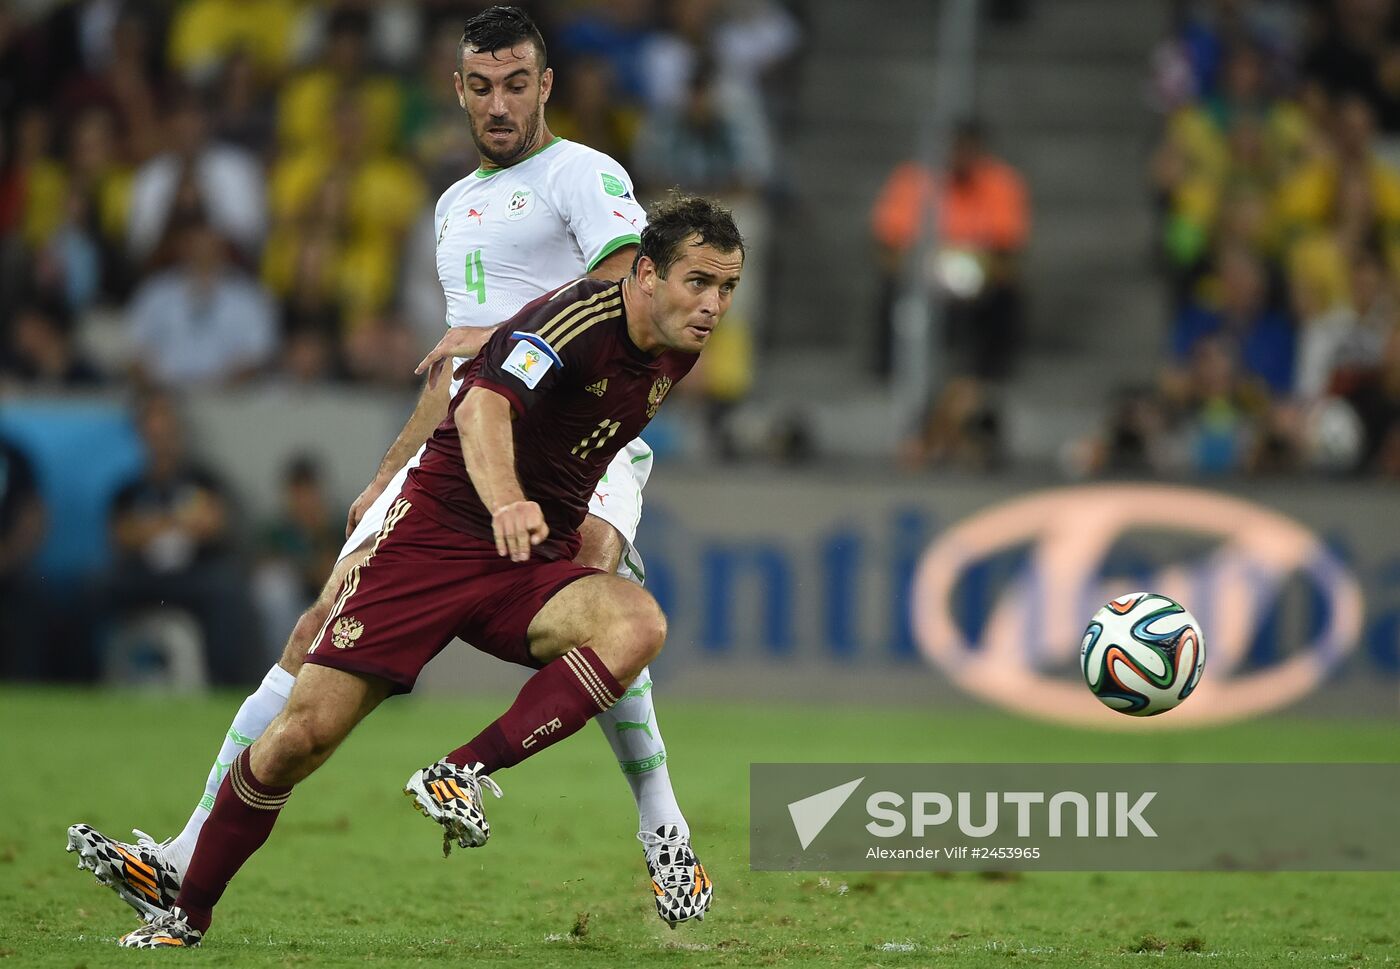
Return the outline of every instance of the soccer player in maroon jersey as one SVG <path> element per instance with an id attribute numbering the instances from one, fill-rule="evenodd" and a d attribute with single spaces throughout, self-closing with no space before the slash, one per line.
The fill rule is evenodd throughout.
<path id="1" fill-rule="evenodd" d="M 434 210 L 437 267 L 447 300 L 448 329 L 428 360 L 475 356 L 496 326 L 534 298 L 584 273 L 611 282 L 627 274 L 634 260 L 643 217 L 624 167 L 594 149 L 551 136 L 545 114 L 555 76 L 537 26 L 518 7 L 490 6 L 466 22 L 456 52 L 453 86 L 483 166 L 448 188 Z M 448 412 L 451 381 L 429 378 L 411 416 L 384 456 L 373 479 L 349 510 L 346 545 L 313 604 L 299 617 L 277 661 L 234 713 L 189 818 L 176 836 L 159 841 L 136 829 L 134 842 L 122 842 L 83 822 L 69 826 L 66 846 L 80 864 L 148 921 L 173 906 L 200 832 L 231 763 L 285 707 L 305 657 L 330 612 L 349 570 L 363 561 L 427 439 Z M 658 917 L 673 924 L 681 912 L 698 912 L 695 883 L 676 876 L 697 870 L 688 824 L 675 795 L 649 672 L 644 670 L 629 686 L 621 702 L 596 718 L 635 800 L 643 860 L 653 881 L 671 887 L 653 897 Z M 583 542 L 576 560 L 644 584 L 642 561 L 633 543 L 641 513 L 642 489 L 652 469 L 652 453 L 640 437 L 619 452 L 580 529 Z M 706 904 L 713 889 L 705 885 L 698 896 Z"/>
<path id="2" fill-rule="evenodd" d="M 121 938 L 121 945 L 137 948 L 198 946 L 228 881 L 265 841 L 294 786 L 322 765 L 355 725 L 391 694 L 408 692 L 425 664 L 457 635 L 484 652 L 536 669 L 507 711 L 468 742 L 410 777 L 405 791 L 421 812 L 444 827 L 444 849 L 481 846 L 489 838 L 481 787 L 501 796 L 493 774 L 559 742 L 612 705 L 664 644 L 666 621 L 652 595 L 633 583 L 572 562 L 589 497 L 616 452 L 637 435 L 692 366 L 728 307 L 744 262 L 743 241 L 729 213 L 706 199 L 680 196 L 654 209 L 629 275 L 617 283 L 577 280 L 528 304 L 494 335 L 470 365 L 466 380 L 377 536 L 369 557 L 349 572 L 284 710 L 235 762 L 220 788 L 171 912 Z"/>

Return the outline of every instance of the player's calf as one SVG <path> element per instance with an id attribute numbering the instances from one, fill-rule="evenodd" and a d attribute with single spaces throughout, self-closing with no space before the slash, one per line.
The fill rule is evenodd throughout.
<path id="1" fill-rule="evenodd" d="M 310 664 L 299 677 L 288 704 L 259 739 L 237 757 L 224 780 L 181 886 L 175 905 L 184 912 L 183 923 L 202 935 L 208 931 L 215 909 L 231 879 L 267 839 L 295 784 L 314 770 L 362 718 L 386 696 L 390 685 L 382 681 Z"/>

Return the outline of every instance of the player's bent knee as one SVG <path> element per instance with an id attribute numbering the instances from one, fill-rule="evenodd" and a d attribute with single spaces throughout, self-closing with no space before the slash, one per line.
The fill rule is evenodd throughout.
<path id="1" fill-rule="evenodd" d="M 639 654 L 644 660 L 643 667 L 659 654 L 665 644 L 667 632 L 667 624 L 663 613 L 657 608 L 652 614 L 638 617 L 636 621 L 635 635 Z"/>
<path id="2" fill-rule="evenodd" d="M 614 645 L 613 655 L 619 659 L 623 667 L 622 673 L 630 680 L 658 655 L 664 645 L 667 629 L 664 614 L 648 595 L 635 607 L 616 617 L 611 624 L 606 638 Z"/>

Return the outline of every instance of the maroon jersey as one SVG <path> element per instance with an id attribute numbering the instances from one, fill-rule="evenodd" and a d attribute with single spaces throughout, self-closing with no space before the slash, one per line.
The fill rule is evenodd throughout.
<path id="1" fill-rule="evenodd" d="M 469 389 L 481 386 L 504 396 L 512 406 L 516 472 L 526 498 L 540 504 L 550 534 L 532 553 L 546 559 L 572 559 L 579 546 L 578 529 L 586 514 L 590 497 L 615 454 L 639 435 L 671 389 L 695 364 L 696 355 L 667 350 L 655 355 L 638 350 L 628 334 L 620 284 L 583 278 L 528 303 L 494 334 L 470 365 L 446 418 L 428 441 L 419 465 L 410 472 L 403 496 L 441 524 L 488 542 L 493 541 L 491 512 L 484 507 L 466 471 L 454 415 Z"/>

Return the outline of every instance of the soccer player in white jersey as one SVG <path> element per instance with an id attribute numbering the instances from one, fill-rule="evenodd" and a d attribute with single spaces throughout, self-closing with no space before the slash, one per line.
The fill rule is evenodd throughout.
<path id="1" fill-rule="evenodd" d="M 469 20 L 464 31 L 454 80 L 482 165 L 447 190 L 438 202 L 436 260 L 448 307 L 448 332 L 418 368 L 428 376 L 416 408 L 348 515 L 346 544 L 322 593 L 296 624 L 281 658 L 235 715 L 193 814 L 180 834 L 159 844 L 138 829 L 136 843 L 117 842 L 83 823 L 69 828 L 68 850 L 79 852 L 80 863 L 148 920 L 166 912 L 173 903 L 201 829 L 230 765 L 284 707 L 309 645 L 324 622 L 347 572 L 367 557 L 369 547 L 428 436 L 442 420 L 457 382 L 439 378 L 440 369 L 477 353 L 495 327 L 535 297 L 584 274 L 615 280 L 628 274 L 646 218 L 622 165 L 596 150 L 551 136 L 543 114 L 554 81 L 543 40 L 529 17 L 517 8 L 495 6 Z M 689 828 L 673 793 L 652 699 L 650 674 L 644 669 L 615 707 L 597 717 L 637 801 L 644 852 L 659 917 L 671 924 L 705 914 L 711 894 L 709 878 L 696 879 L 699 864 L 689 842 Z M 651 450 L 639 439 L 618 454 L 591 504 L 577 561 L 642 583 L 642 560 L 632 545 L 641 510 L 641 491 L 651 469 Z"/>

